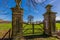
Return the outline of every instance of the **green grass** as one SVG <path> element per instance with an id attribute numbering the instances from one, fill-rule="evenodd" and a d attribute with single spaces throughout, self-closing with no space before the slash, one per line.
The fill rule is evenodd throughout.
<path id="1" fill-rule="evenodd" d="M 28 25 L 24 24 L 24 26 L 25 26 L 23 31 L 24 33 L 24 35 L 36 35 L 36 34 L 39 35 L 43 33 L 43 26 L 42 23 L 40 27 L 40 25 L 34 25 L 34 34 L 33 33 L 33 28 L 31 24 Z M 28 29 L 30 30 L 25 30 Z M 42 27 L 41 28 L 41 26 L 42 26 Z M 30 33 L 31 34 L 29 34 L 29 33 Z"/>
<path id="2" fill-rule="evenodd" d="M 38 34 L 37 35 L 39 35 L 43 33 L 44 30 L 43 30 L 43 24 L 40 25 L 34 25 L 34 28 L 37 28 L 37 29 L 34 29 L 35 34 L 34 35 Z M 26 32 L 24 32 L 24 35 L 33 35 L 32 33 L 33 33 L 32 29 L 31 30 L 26 30 Z M 60 23 L 56 23 L 56 30 L 60 30 Z M 32 28 L 32 25 L 27 25 L 26 27 L 24 27 L 24 29 L 29 29 Z M 26 24 L 22 25 L 25 26 Z M 40 29 L 40 30 L 37 30 L 37 29 Z M 30 34 L 28 34 L 29 32 Z M 25 31 L 25 30 L 24 30 Z M 37 33 L 36 33 L 37 32 Z"/>
<path id="3" fill-rule="evenodd" d="M 4 27 L 8 28 L 6 27 L 11 28 L 12 26 L 12 24 L 11 23 L 5 24 L 7 23 L 0 23 L 0 30 L 2 28 L 3 30 L 3 26 Z M 55 27 L 60 29 L 60 23 L 56 23 L 56 24 L 57 27 Z M 31 24 L 29 27 L 26 28 L 30 28 Z M 22 25 L 25 26 L 27 24 Z M 38 27 L 40 26 L 36 25 L 34 26 L 38 26 Z"/>
<path id="4" fill-rule="evenodd" d="M 0 23 L 0 30 L 7 30 L 11 28 L 12 28 L 12 24 L 10 23 L 5 24 L 7 23 Z"/>
<path id="5" fill-rule="evenodd" d="M 32 29 L 32 25 L 28 25 L 24 24 L 23 26 L 24 30 L 23 31 L 25 36 L 29 35 L 33 35 L 32 32 L 33 32 Z M 38 35 L 42 34 L 44 30 L 43 29 L 43 24 L 39 25 L 34 25 L 34 28 L 37 28 L 35 29 L 34 30 L 34 35 Z M 0 27 L 0 31 L 4 30 L 8 30 L 8 29 L 12 28 L 12 24 L 10 23 L 7 24 L 5 23 L 2 24 L 1 22 Z M 56 30 L 60 30 L 60 23 L 56 23 Z M 55 37 L 51 38 L 52 37 L 48 38 L 44 38 L 44 39 L 49 40 L 59 40 L 55 38 L 53 38 Z M 30 29 L 31 30 L 26 30 L 26 29 Z M 35 30 L 38 29 L 40 30 Z M 25 31 L 25 32 L 24 33 L 24 31 Z M 37 32 L 37 33 L 36 34 L 36 32 Z M 38 32 L 39 32 L 39 33 L 38 34 Z M 31 34 L 28 34 L 29 33 Z"/>
<path id="6" fill-rule="evenodd" d="M 60 23 L 56 23 L 56 30 L 60 30 Z"/>
<path id="7" fill-rule="evenodd" d="M 8 30 L 8 29 L 12 28 L 12 24 L 11 23 L 0 23 L 0 30 Z M 23 25 L 24 29 L 29 29 L 32 28 L 32 25 L 27 25 L 25 24 Z M 41 29 L 43 28 L 43 25 L 41 24 L 41 26 L 40 25 L 34 25 L 34 28 L 37 28 L 37 29 L 40 28 Z M 60 30 L 60 23 L 56 23 L 56 30 Z M 36 30 L 37 32 L 38 30 Z M 44 31 L 42 30 L 42 31 Z M 26 26 L 25 25 L 26 25 Z M 25 26 L 25 27 L 24 26 Z M 42 26 L 42 27 L 41 26 Z M 30 32 L 30 31 L 29 32 Z"/>
<path id="8" fill-rule="evenodd" d="M 0 23 L 0 30 L 8 30 L 8 29 L 12 28 L 12 24 L 11 23 Z M 34 29 L 34 32 L 41 32 L 42 33 L 44 30 L 43 30 L 43 24 L 40 25 L 34 25 L 34 28 L 36 28 L 36 29 Z M 24 28 L 24 32 L 26 29 L 30 29 L 30 30 L 28 30 L 25 33 L 28 33 L 28 32 L 32 33 L 32 25 L 29 24 L 29 25 L 27 25 L 25 24 L 23 25 L 23 28 Z M 60 30 L 60 23 L 56 23 L 56 30 Z M 40 30 L 36 30 L 36 29 L 40 29 Z M 42 27 L 41 26 L 42 26 Z M 40 31 L 41 30 L 41 31 Z"/>

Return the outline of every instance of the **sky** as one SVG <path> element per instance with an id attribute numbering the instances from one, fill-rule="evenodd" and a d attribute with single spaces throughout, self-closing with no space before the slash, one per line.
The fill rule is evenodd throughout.
<path id="1" fill-rule="evenodd" d="M 28 16 L 30 15 L 34 16 L 34 21 L 43 21 L 44 17 L 43 15 L 46 11 L 45 6 L 49 4 L 53 5 L 52 10 L 52 11 L 57 13 L 56 16 L 56 20 L 60 20 L 60 0 L 39 0 L 37 1 L 35 0 L 36 3 L 38 3 L 35 8 L 32 4 L 32 6 L 28 6 L 28 4 L 26 0 L 22 0 L 22 2 L 20 6 L 22 6 L 20 7 L 24 9 L 23 16 L 23 20 L 26 21 L 28 20 Z M 0 0 L 0 19 L 7 20 L 8 21 L 12 21 L 12 12 L 11 8 L 13 8 L 17 5 L 16 4 L 15 0 Z M 44 4 L 41 3 L 45 2 L 44 3 Z"/>

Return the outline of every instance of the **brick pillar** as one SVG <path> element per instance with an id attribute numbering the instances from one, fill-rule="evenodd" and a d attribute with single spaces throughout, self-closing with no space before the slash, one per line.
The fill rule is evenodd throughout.
<path id="1" fill-rule="evenodd" d="M 46 7 L 47 11 L 44 15 L 44 30 L 45 34 L 49 35 L 53 35 L 54 34 L 56 29 L 55 30 L 56 26 L 56 19 L 55 21 L 56 17 L 56 12 L 52 12 L 51 9 L 52 5 L 47 5 Z"/>
<path id="2" fill-rule="evenodd" d="M 13 12 L 12 17 L 12 40 L 23 40 L 23 30 L 22 32 L 23 28 L 23 9 L 21 7 L 20 10 L 17 6 L 14 8 L 12 8 L 12 14 Z"/>

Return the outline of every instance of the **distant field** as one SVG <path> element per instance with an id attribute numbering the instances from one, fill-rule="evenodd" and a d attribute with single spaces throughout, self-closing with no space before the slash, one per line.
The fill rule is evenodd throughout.
<path id="1" fill-rule="evenodd" d="M 23 26 L 24 30 L 23 31 L 25 36 L 26 34 L 27 33 L 31 33 L 32 34 L 33 33 L 32 29 L 33 31 L 32 26 L 33 25 L 28 24 L 30 25 L 25 24 Z M 1 23 L 0 26 L 0 31 L 5 30 L 10 30 L 8 29 L 12 28 L 12 24 L 10 23 Z M 34 28 L 37 28 L 35 29 L 34 30 L 35 33 L 40 34 L 42 34 L 44 30 L 43 29 L 43 24 L 39 25 L 34 25 Z M 60 23 L 56 23 L 56 30 L 60 30 Z M 30 30 L 25 30 L 28 29 Z M 38 32 L 39 32 L 40 33 L 38 33 Z"/>
<path id="2" fill-rule="evenodd" d="M 56 30 L 60 30 L 60 23 L 56 23 Z"/>
<path id="3" fill-rule="evenodd" d="M 0 23 L 0 30 L 7 30 L 11 28 L 12 28 L 12 24 L 10 23 Z M 60 23 L 56 23 L 56 30 L 60 30 Z M 25 28 L 33 28 L 31 26 L 33 25 L 28 25 L 24 24 L 23 26 L 27 25 L 26 26 Z M 35 25 L 34 24 L 35 28 L 44 28 L 39 26 L 39 25 Z M 42 24 L 42 26 L 43 26 L 43 25 Z"/>
<path id="4" fill-rule="evenodd" d="M 4 23 L 2 24 L 1 22 L 0 27 L 0 38 L 3 37 L 3 36 L 7 31 L 8 30 L 11 28 L 12 28 L 12 24 L 10 23 Z M 32 30 L 32 25 L 28 25 L 24 24 L 23 26 L 24 30 L 23 31 L 25 36 L 28 35 L 32 35 Z M 34 25 L 34 27 L 35 28 L 37 28 L 35 29 L 34 29 L 34 33 L 34 35 L 38 35 L 42 34 L 44 30 L 43 29 L 43 24 L 39 25 Z M 60 30 L 60 23 L 56 23 L 56 30 Z M 51 38 L 49 39 L 52 40 L 59 40 L 55 38 Z M 50 38 L 48 38 L 44 38 L 47 40 Z M 25 34 L 27 33 L 31 33 L 31 34 Z M 30 29 L 31 30 L 26 30 L 26 29 Z M 35 30 L 37 29 L 38 29 L 40 30 Z M 39 32 L 39 33 L 38 34 L 38 32 Z"/>
<path id="5" fill-rule="evenodd" d="M 0 30 L 7 30 L 11 28 L 12 28 L 12 24 L 10 23 L 0 23 Z"/>

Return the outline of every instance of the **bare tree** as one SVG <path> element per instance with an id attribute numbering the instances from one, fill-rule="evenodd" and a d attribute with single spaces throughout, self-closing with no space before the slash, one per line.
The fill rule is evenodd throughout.
<path id="1" fill-rule="evenodd" d="M 33 17 L 34 16 L 30 15 L 28 17 L 28 23 L 30 23 L 30 25 L 33 21 Z"/>

